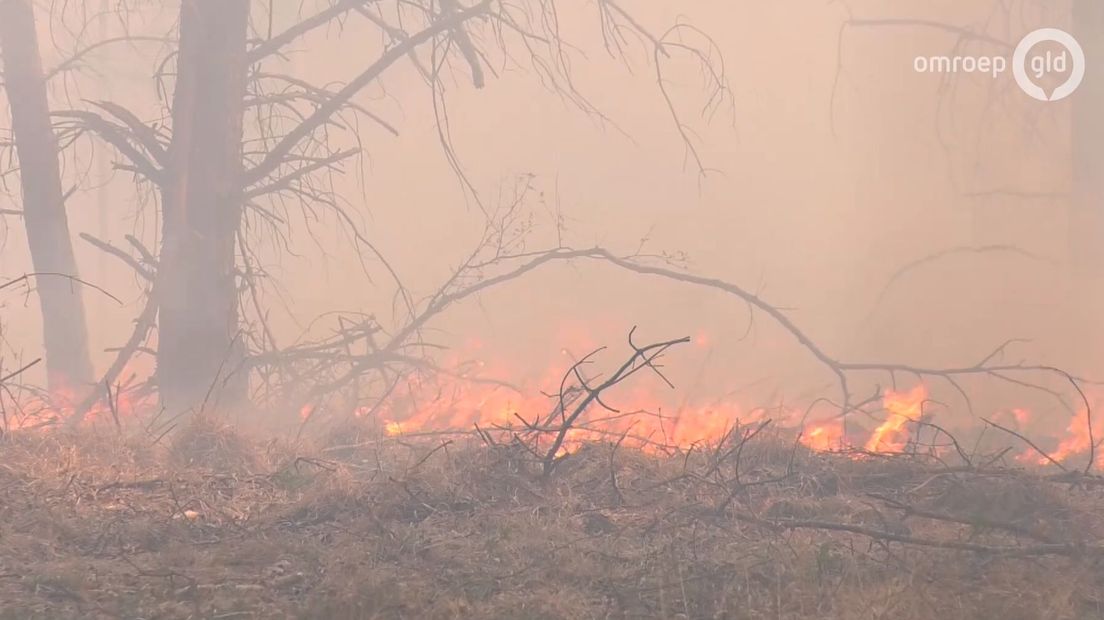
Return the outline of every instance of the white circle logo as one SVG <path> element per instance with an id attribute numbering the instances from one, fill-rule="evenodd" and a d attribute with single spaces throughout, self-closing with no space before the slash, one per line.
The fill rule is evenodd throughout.
<path id="1" fill-rule="evenodd" d="M 1086 67 L 1086 59 L 1082 48 L 1075 38 L 1065 31 L 1054 28 L 1043 28 L 1029 33 L 1016 47 L 1012 61 L 1015 80 L 1022 90 L 1030 96 L 1041 101 L 1056 101 L 1066 98 L 1079 87 L 1084 78 Z M 1058 43 L 1066 49 L 1058 57 L 1048 52 L 1045 56 L 1032 57 L 1032 72 L 1037 80 L 1052 71 L 1063 72 L 1069 69 L 1069 76 L 1066 82 L 1056 88 L 1049 94 L 1031 78 L 1027 68 L 1028 52 L 1037 45 L 1046 42 Z"/>

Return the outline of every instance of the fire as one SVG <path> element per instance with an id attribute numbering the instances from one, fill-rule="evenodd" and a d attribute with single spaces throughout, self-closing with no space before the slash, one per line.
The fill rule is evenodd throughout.
<path id="1" fill-rule="evenodd" d="M 1087 455 L 1095 442 L 1097 447 L 1097 465 L 1104 468 L 1104 456 L 1099 453 L 1100 442 L 1104 437 L 1104 422 L 1097 416 L 1092 421 L 1092 430 L 1090 434 L 1089 413 L 1087 409 L 1082 409 L 1071 420 L 1066 430 L 1066 435 L 1048 459 L 1043 457 L 1038 457 L 1038 463 L 1044 465 L 1049 464 L 1051 460 L 1063 463 L 1078 455 Z"/>
<path id="2" fill-rule="evenodd" d="M 1015 422 L 1016 426 L 1021 428 L 1025 426 L 1030 422 L 1031 418 L 1030 412 L 1028 410 L 1021 408 L 1013 408 L 1009 414 Z"/>
<path id="3" fill-rule="evenodd" d="M 906 447 L 908 439 L 908 423 L 918 421 L 923 414 L 923 405 L 928 395 L 926 385 L 918 384 L 908 392 L 898 392 L 886 389 L 883 399 L 883 407 L 889 415 L 886 419 L 873 433 L 864 446 L 868 452 L 900 452 Z"/>
<path id="4" fill-rule="evenodd" d="M 87 425 L 103 422 L 118 424 L 143 412 L 152 410 L 153 395 L 131 389 L 130 385 L 113 387 L 109 392 L 100 387 L 100 397 L 93 401 L 88 390 L 58 388 L 49 393 L 34 391 L 22 387 L 18 390 L 7 390 L 0 394 L 0 432 L 24 431 L 51 427 L 79 416 L 82 424 Z M 134 373 L 125 370 L 120 376 L 135 377 Z"/>
<path id="5" fill-rule="evenodd" d="M 843 449 L 846 445 L 844 434 L 844 427 L 841 421 L 837 420 L 820 424 L 814 424 L 803 429 L 801 439 L 802 444 L 815 451 L 824 452 L 837 451 Z"/>
<path id="6" fill-rule="evenodd" d="M 615 410 L 609 410 L 596 403 L 581 415 L 568 435 L 568 450 L 586 441 L 619 441 L 647 451 L 659 447 L 689 448 L 700 445 L 714 445 L 729 435 L 734 427 L 754 425 L 770 418 L 778 427 L 799 429 L 801 443 L 810 449 L 823 452 L 844 451 L 850 446 L 842 418 L 801 425 L 803 411 L 795 409 L 748 409 L 730 400 L 708 404 L 689 403 L 665 412 L 662 397 L 642 386 L 604 397 Z M 502 386 L 474 383 L 467 378 L 438 379 L 431 383 L 409 382 L 395 399 L 379 412 L 388 436 L 468 430 L 476 426 L 484 430 L 509 429 L 515 431 L 556 426 L 560 420 L 549 415 L 559 406 L 558 397 L 523 395 L 539 393 L 538 389 L 512 390 Z M 909 423 L 919 420 L 928 392 L 922 383 L 905 392 L 886 390 L 882 404 L 889 415 L 863 445 L 870 452 L 903 451 L 909 438 Z M 546 373 L 539 386 L 558 385 L 564 369 L 559 367 Z M 573 412 L 577 401 L 567 401 L 567 413 Z"/>
<path id="7" fill-rule="evenodd" d="M 426 383 L 411 381 L 386 405 L 380 408 L 379 415 L 385 433 L 390 436 L 468 430 L 476 426 L 486 431 L 509 428 L 516 432 L 557 427 L 561 422 L 559 396 L 542 394 L 539 389 L 514 389 L 505 386 L 475 383 L 465 379 L 437 379 Z M 688 447 L 718 442 L 737 424 L 748 425 L 760 422 L 768 416 L 762 411 L 746 411 L 734 403 L 726 402 L 703 405 L 685 405 L 669 412 L 661 406 L 662 400 L 644 388 L 608 397 L 617 410 L 610 410 L 595 402 L 582 413 L 567 436 L 566 451 L 570 452 L 583 443 L 590 441 L 618 441 L 646 450 L 661 446 Z M 563 405 L 567 415 L 574 413 L 581 402 L 580 394 L 567 394 Z M 549 372 L 539 385 L 557 385 L 563 372 L 562 368 Z"/>
<path id="8" fill-rule="evenodd" d="M 867 453 L 893 453 L 905 450 L 930 394 L 926 385 L 920 382 L 905 391 L 886 389 L 881 398 L 886 417 L 867 437 L 857 437 L 840 416 L 806 422 L 805 412 L 795 408 L 750 409 L 730 398 L 707 403 L 690 401 L 670 407 L 670 399 L 679 397 L 659 383 L 634 380 L 611 390 L 579 414 L 559 451 L 568 455 L 587 442 L 616 442 L 649 452 L 717 445 L 737 432 L 771 419 L 772 427 L 791 430 L 805 447 L 816 452 L 843 452 L 860 459 Z M 469 340 L 464 353 L 452 356 L 442 366 L 453 370 L 430 377 L 416 376 L 394 390 L 387 400 L 353 409 L 355 418 L 378 420 L 385 435 L 392 437 L 472 431 L 551 432 L 560 427 L 565 416 L 576 413 L 584 392 L 577 387 L 565 393 L 562 405 L 556 393 L 567 369 L 580 358 L 565 347 L 554 364 L 529 382 L 515 386 L 489 377 L 510 377 L 517 365 L 471 360 L 472 355 L 486 349 L 479 340 Z M 133 381 L 88 406 L 88 396 L 71 390 L 56 390 L 52 394 L 21 388 L 0 393 L 0 433 L 50 428 L 81 413 L 82 424 L 120 424 L 132 416 L 156 412 L 156 394 L 135 389 Z M 1048 437 L 1055 449 L 1045 458 L 1029 447 L 1014 458 L 1027 465 L 1064 463 L 1091 452 L 1093 441 L 1104 441 L 1104 415 L 1093 415 L 1093 430 L 1089 433 L 1089 413 L 1083 409 L 1071 419 L 1063 434 Z M 1025 408 L 1008 408 L 994 413 L 991 419 L 1030 436 L 1028 425 L 1040 425 Z M 307 402 L 297 412 L 304 422 L 334 409 Z M 710 337 L 702 331 L 692 340 L 701 347 L 709 346 Z M 1096 451 L 1097 466 L 1104 468 L 1104 449 Z M 860 453 L 850 450 L 862 445 Z"/>

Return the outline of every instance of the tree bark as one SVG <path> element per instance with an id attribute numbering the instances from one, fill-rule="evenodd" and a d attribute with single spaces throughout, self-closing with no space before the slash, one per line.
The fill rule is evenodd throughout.
<path id="1" fill-rule="evenodd" d="M 173 139 L 169 151 L 169 176 L 163 191 L 163 233 L 157 294 L 160 307 L 158 339 L 158 380 L 163 404 L 168 410 L 178 412 L 231 405 L 244 397 L 246 384 L 240 367 L 244 348 L 239 337 L 238 299 L 236 283 L 235 239 L 243 207 L 241 184 L 243 121 L 247 66 L 246 42 L 249 13 L 249 0 L 183 0 L 181 4 L 180 41 L 173 105 Z"/>
<path id="2" fill-rule="evenodd" d="M 12 127 L 19 164 L 25 226 L 34 270 L 43 323 L 45 356 L 50 390 L 80 397 L 76 393 L 89 389 L 94 380 L 89 351 L 85 313 L 71 239 L 61 182 L 57 139 L 52 129 L 46 83 L 40 57 L 32 0 L 0 0 L 0 55 L 3 59 L 3 75 L 12 114 Z"/>
<path id="3" fill-rule="evenodd" d="M 1104 3 L 1099 0 L 1074 0 L 1073 13 L 1074 35 L 1083 48 L 1086 58 L 1086 73 L 1084 81 L 1072 97 L 1072 195 L 1069 214 L 1071 258 L 1075 272 L 1083 277 L 1098 277 L 1104 274 L 1104 115 Z"/>
<path id="4" fill-rule="evenodd" d="M 1073 34 L 1085 51 L 1086 71 L 1084 81 L 1071 97 L 1071 194 L 1067 208 L 1070 279 L 1066 301 L 1072 332 L 1077 335 L 1071 344 L 1078 353 L 1078 362 L 1085 373 L 1096 373 L 1104 359 L 1100 346 L 1104 337 L 1104 325 L 1099 314 L 1104 293 L 1101 289 L 1104 273 L 1104 115 L 1104 3 L 1099 0 L 1074 0 L 1072 8 Z"/>

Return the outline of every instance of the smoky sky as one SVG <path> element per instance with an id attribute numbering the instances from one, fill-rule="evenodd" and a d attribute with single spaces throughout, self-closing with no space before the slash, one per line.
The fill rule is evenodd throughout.
<path id="1" fill-rule="evenodd" d="M 523 67 L 505 67 L 479 91 L 459 72 L 449 81 L 448 114 L 458 162 L 483 202 L 499 206 L 524 178 L 533 186 L 534 245 L 562 238 L 575 247 L 600 245 L 618 252 L 678 255 L 686 269 L 741 284 L 780 307 L 837 357 L 936 365 L 972 362 L 1003 340 L 1023 337 L 1022 354 L 1087 373 L 1100 363 L 1091 343 L 1101 294 L 1068 266 L 1064 195 L 1070 191 L 1070 116 L 1078 95 L 1053 105 L 1032 101 L 1016 90 L 1010 76 L 937 76 L 914 72 L 914 57 L 955 51 L 957 35 L 931 28 L 844 22 L 900 18 L 987 25 L 992 36 L 1013 39 L 1037 25 L 1068 26 L 1058 8 L 1037 3 L 1013 16 L 992 16 L 992 2 L 733 3 L 716 0 L 689 0 L 677 3 L 638 3 L 639 18 L 656 31 L 680 19 L 699 26 L 712 38 L 729 74 L 730 101 L 701 115 L 706 96 L 698 66 L 684 58 L 665 60 L 671 97 L 709 174 L 699 175 L 656 85 L 648 48 L 635 41 L 622 59 L 605 54 L 593 11 L 584 5 L 563 8 L 567 34 L 586 54 L 573 60 L 575 86 L 602 116 L 554 95 Z M 619 273 L 594 265 L 551 267 L 455 308 L 435 324 L 435 338 L 457 347 L 478 339 L 481 355 L 517 361 L 518 372 L 541 369 L 566 345 L 619 343 L 633 324 L 655 337 L 702 335 L 708 344 L 679 357 L 684 379 L 695 376 L 722 392 L 769 378 L 775 389 L 804 390 L 827 379 L 791 338 L 760 316 L 751 327 L 744 305 L 716 293 Z M 428 296 L 477 240 L 484 225 L 482 214 L 442 151 L 432 99 L 413 66 L 403 63 L 357 101 L 396 126 L 399 136 L 366 124 L 361 133 L 364 156 L 335 178 L 335 189 L 415 296 Z M 277 281 L 265 295 L 279 337 L 293 342 L 321 313 L 337 310 L 394 315 L 394 286 L 377 259 L 361 261 L 337 217 L 294 222 L 293 255 L 261 243 L 264 267 Z M 139 203 L 131 178 L 85 156 L 86 171 L 67 159 L 67 175 L 88 174 L 102 188 L 77 193 L 68 204 L 73 228 L 118 243 L 131 232 L 153 244 L 157 211 Z M 123 51 L 102 54 L 96 72 L 77 76 L 52 91 L 55 101 L 110 97 L 126 101 L 148 119 L 162 113 L 151 74 L 156 61 Z M 94 351 L 119 345 L 139 307 L 143 288 L 126 267 L 77 240 L 82 276 L 109 289 L 124 305 L 88 291 Z M 322 81 L 348 79 L 379 50 L 371 37 L 323 31 L 301 42 L 286 63 L 289 70 Z M 3 305 L 6 347 L 27 352 L 40 345 L 36 305 L 8 298 Z M 20 225 L 5 221 L 0 273 L 9 278 L 31 269 Z M 149 15 L 142 27 L 166 28 L 172 20 Z M 53 39 L 66 39 L 56 23 L 41 26 Z M 46 45 L 47 60 L 62 54 Z"/>

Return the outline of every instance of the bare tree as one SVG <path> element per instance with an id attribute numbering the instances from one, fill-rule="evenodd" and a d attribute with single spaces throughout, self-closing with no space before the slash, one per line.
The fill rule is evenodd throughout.
<path id="1" fill-rule="evenodd" d="M 94 133 L 126 160 L 116 165 L 158 189 L 164 218 L 151 304 L 158 306 L 158 381 L 163 400 L 173 410 L 198 409 L 207 403 L 232 401 L 243 395 L 249 350 L 271 346 L 271 337 L 257 342 L 243 323 L 241 296 L 254 291 L 256 276 L 250 260 L 251 215 L 278 237 L 288 219 L 276 213 L 292 204 L 310 213 L 327 208 L 349 227 L 360 251 L 375 253 L 327 179 L 339 166 L 360 152 L 359 125 L 346 118 L 368 119 L 396 135 L 398 130 L 358 102 L 358 96 L 407 58 L 426 81 L 445 154 L 473 199 L 481 200 L 464 173 L 451 142 L 445 90 L 455 63 L 477 89 L 495 72 L 492 63 L 528 67 L 542 83 L 589 114 L 602 115 L 571 83 L 571 57 L 576 51 L 561 35 L 556 1 L 542 0 L 508 3 L 486 0 L 467 5 L 458 2 L 341 0 L 321 2 L 281 32 L 257 26 L 257 15 L 275 6 L 255 7 L 251 31 L 250 1 L 187 0 L 180 4 L 179 53 L 169 55 L 164 65 L 175 65 L 170 127 L 146 122 L 118 102 L 100 102 L 92 109 L 63 111 L 58 116 L 78 131 Z M 703 33 L 682 23 L 654 36 L 614 2 L 605 0 L 598 4 L 601 33 L 611 54 L 620 54 L 632 39 L 639 41 L 656 57 L 657 83 L 687 148 L 687 156 L 704 175 L 705 169 L 668 93 L 662 70 L 664 59 L 685 52 L 702 65 L 712 96 L 707 109 L 723 99 L 727 87 L 716 49 Z M 349 31 L 355 26 L 379 34 L 380 50 L 340 86 L 311 84 L 309 78 L 279 73 L 285 52 L 306 36 L 336 24 Z M 132 347 L 127 347 L 111 369 L 117 370 Z M 151 261 L 144 259 L 140 275 L 146 278 Z M 149 331 L 149 321 L 142 320 L 136 333 Z M 243 129 L 243 113 L 248 110 L 251 124 Z M 408 298 L 409 319 L 416 315 Z M 252 296 L 258 315 L 265 314 Z"/>
<path id="2" fill-rule="evenodd" d="M 1072 146 L 1072 195 L 1069 207 L 1070 245 L 1074 269 L 1083 274 L 1097 276 L 1104 273 L 1104 211 L 1101 207 L 1104 196 L 1104 121 L 1099 114 L 1104 104 L 1104 4 L 1090 0 L 1073 0 L 1072 16 L 1075 36 L 1086 54 L 1086 77 L 1073 100 L 1071 128 Z"/>
<path id="3" fill-rule="evenodd" d="M 42 314 L 46 362 L 50 388 L 54 390 L 84 390 L 93 381 L 84 308 L 65 206 L 59 163 L 58 143 L 51 122 L 45 75 L 41 61 L 32 0 L 0 0 L 0 48 L 4 69 L 3 78 L 11 109 L 15 149 L 18 156 L 23 205 L 22 213 L 34 268 L 38 274 L 37 289 Z"/>
<path id="4" fill-rule="evenodd" d="M 240 359 L 243 351 L 237 338 L 238 316 L 235 258 L 235 239 L 242 213 L 242 129 L 247 70 L 246 47 L 250 0 L 197 0 L 181 2 L 180 33 L 175 90 L 172 107 L 173 131 L 168 151 L 160 152 L 155 140 L 147 141 L 149 150 L 166 168 L 162 190 L 163 215 L 162 244 L 156 289 L 160 307 L 158 377 L 163 402 L 171 409 L 194 407 L 215 382 L 238 385 L 219 390 L 228 398 L 244 395 L 243 382 L 230 380 L 233 374 L 219 373 Z"/>

